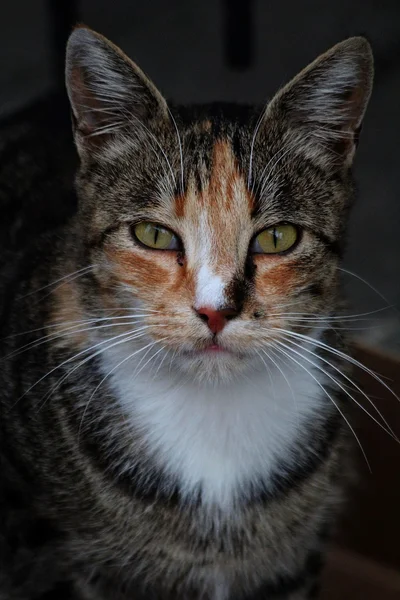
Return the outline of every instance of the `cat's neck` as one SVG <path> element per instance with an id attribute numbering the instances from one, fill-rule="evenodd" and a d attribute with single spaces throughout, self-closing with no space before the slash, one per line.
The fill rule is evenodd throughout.
<path id="1" fill-rule="evenodd" d="M 289 368 L 282 362 L 277 370 L 271 363 L 269 372 L 264 368 L 231 384 L 210 385 L 195 383 L 166 370 L 155 375 L 145 371 L 135 375 L 135 365 L 128 361 L 115 368 L 124 357 L 122 350 L 105 353 L 102 369 L 106 373 L 114 369 L 110 377 L 115 396 L 133 430 L 143 437 L 155 463 L 162 472 L 177 481 L 182 495 L 189 498 L 201 490 L 203 503 L 225 507 L 232 506 L 235 499 L 246 494 L 251 489 L 271 486 L 275 474 L 296 461 L 296 448 L 307 428 L 302 426 L 307 422 L 324 418 L 323 404 L 327 404 L 320 386 L 302 367 L 294 365 Z M 132 465 L 136 461 L 132 455 Z"/>

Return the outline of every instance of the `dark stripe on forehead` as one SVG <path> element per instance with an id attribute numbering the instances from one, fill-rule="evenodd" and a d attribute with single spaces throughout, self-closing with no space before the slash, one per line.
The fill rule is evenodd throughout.
<path id="1" fill-rule="evenodd" d="M 202 177 L 202 173 L 198 170 L 200 169 L 195 169 L 193 174 L 196 189 L 200 194 L 203 190 L 204 186 L 204 178 Z"/>
<path id="2" fill-rule="evenodd" d="M 187 136 L 184 140 L 185 155 L 186 159 L 185 172 L 185 188 L 189 180 L 194 180 L 197 191 L 202 191 L 206 181 L 209 177 L 212 166 L 212 154 L 215 141 L 212 131 L 198 130 L 196 124 L 193 129 L 188 131 Z"/>
<path id="3" fill-rule="evenodd" d="M 229 103 L 214 103 L 206 105 L 196 105 L 189 107 L 176 107 L 181 123 L 186 129 L 184 135 L 185 139 L 184 144 L 186 157 L 188 162 L 189 171 L 195 172 L 200 162 L 209 170 L 210 168 L 213 147 L 216 141 L 221 138 L 232 146 L 232 152 L 236 159 L 238 170 L 243 171 L 248 169 L 246 158 L 249 152 L 252 131 L 254 126 L 255 114 L 254 107 Z"/>
<path id="4" fill-rule="evenodd" d="M 239 129 L 236 129 L 233 134 L 231 140 L 233 153 L 236 159 L 239 171 L 243 172 L 247 169 L 247 165 L 246 154 L 248 154 L 248 150 L 245 146 L 245 141 L 242 134 Z"/>

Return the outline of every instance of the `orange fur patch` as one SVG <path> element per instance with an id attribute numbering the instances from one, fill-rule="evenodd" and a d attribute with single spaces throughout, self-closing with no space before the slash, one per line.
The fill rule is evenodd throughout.
<path id="1" fill-rule="evenodd" d="M 304 272 L 298 269 L 296 260 L 287 261 L 279 257 L 274 258 L 262 257 L 259 261 L 257 276 L 261 289 L 268 293 L 278 294 L 284 297 L 294 289 L 305 283 L 304 276 Z M 268 268 L 262 269 L 262 261 L 269 261 Z"/>
<path id="2" fill-rule="evenodd" d="M 214 145 L 212 157 L 212 169 L 208 183 L 200 194 L 196 193 L 194 184 L 189 185 L 186 196 L 179 195 L 175 199 L 174 205 L 175 215 L 181 218 L 187 215 L 187 205 L 192 203 L 192 209 L 188 212 L 193 216 L 196 211 L 203 206 L 209 210 L 216 225 L 221 222 L 226 221 L 227 213 L 247 210 L 251 213 L 254 207 L 253 197 L 248 189 L 243 176 L 238 169 L 237 163 L 230 143 L 223 140 L 217 140 Z"/>
<path id="3" fill-rule="evenodd" d="M 252 208 L 253 200 L 244 181 L 242 174 L 238 171 L 236 160 L 231 146 L 227 141 L 219 140 L 214 144 L 213 155 L 213 165 L 207 192 L 211 199 L 215 197 L 222 203 L 221 208 L 229 209 L 234 198 L 236 192 L 242 194 L 247 200 L 248 205 Z"/>
<path id="4" fill-rule="evenodd" d="M 150 250 L 149 258 L 142 255 L 140 256 L 128 250 L 124 250 L 108 249 L 109 258 L 120 268 L 116 274 L 119 280 L 131 285 L 133 284 L 141 286 L 145 285 L 148 286 L 156 287 L 170 279 L 170 271 L 159 264 L 159 261 L 152 259 Z"/>
<path id="5" fill-rule="evenodd" d="M 262 278 L 263 284 L 269 287 L 273 287 L 275 289 L 286 290 L 293 285 L 294 280 L 296 277 L 296 272 L 290 265 L 281 263 L 271 268 L 267 271 Z"/>
<path id="6" fill-rule="evenodd" d="M 65 336 L 56 339 L 54 343 L 60 346 L 64 346 L 80 348 L 88 340 L 88 332 L 80 332 L 79 329 L 86 329 L 89 325 L 77 323 L 85 319 L 84 312 L 81 303 L 78 287 L 75 282 L 72 281 L 63 283 L 56 288 L 53 293 L 53 309 L 49 320 L 51 324 L 58 323 L 57 326 L 51 328 L 49 333 L 53 334 L 62 334 L 68 328 L 76 327 L 76 334 L 74 329 L 69 329 Z"/>
<path id="7" fill-rule="evenodd" d="M 184 217 L 185 213 L 185 200 L 184 196 L 180 195 L 175 198 L 175 212 L 176 216 L 180 218 Z"/>

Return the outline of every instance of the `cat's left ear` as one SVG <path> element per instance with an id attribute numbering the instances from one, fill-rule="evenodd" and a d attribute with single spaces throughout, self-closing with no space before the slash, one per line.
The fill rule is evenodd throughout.
<path id="1" fill-rule="evenodd" d="M 298 129 L 303 147 L 308 148 L 311 153 L 322 161 L 338 165 L 347 166 L 351 164 L 357 144 L 362 122 L 372 90 L 373 78 L 373 57 L 370 45 L 366 39 L 361 37 L 354 37 L 341 42 L 322 55 L 301 72 L 277 94 L 268 107 L 266 116 L 271 114 L 287 123 L 289 129 Z"/>
<path id="2" fill-rule="evenodd" d="M 168 119 L 168 108 L 165 100 L 152 83 L 137 66 L 117 47 L 101 35 L 85 27 L 77 27 L 68 40 L 66 56 L 66 86 L 71 105 L 73 118 L 75 141 L 81 157 L 90 155 L 93 150 L 99 151 L 109 139 L 127 131 L 136 131 L 142 134 L 150 128 L 153 121 L 159 119 Z"/>

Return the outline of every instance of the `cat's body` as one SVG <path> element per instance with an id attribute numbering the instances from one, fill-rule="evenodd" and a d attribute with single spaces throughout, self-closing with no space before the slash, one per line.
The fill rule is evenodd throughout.
<path id="1" fill-rule="evenodd" d="M 337 268 L 352 188 L 349 170 L 356 135 L 370 92 L 371 60 L 367 42 L 356 39 L 334 49 L 278 95 L 259 122 L 257 111 L 221 105 L 191 111 L 174 109 L 174 121 L 162 97 L 131 63 L 100 37 L 82 28 L 73 34 L 67 64 L 67 77 L 82 165 L 77 182 L 80 210 L 68 225 L 44 237 L 28 249 L 1 285 L 3 357 L 0 375 L 1 437 L 0 501 L 5 518 L 0 528 L 0 599 L 60 598 L 110 600 L 150 598 L 219 600 L 268 599 L 303 600 L 314 596 L 325 540 L 340 505 L 348 466 L 348 433 L 341 418 L 345 405 L 339 370 L 345 372 L 341 338 L 330 320 L 340 313 Z M 287 233 L 297 236 L 289 250 L 261 252 L 261 232 L 279 223 L 285 224 L 273 232 L 275 249 Z M 152 241 L 169 239 L 168 249 L 148 249 L 137 226 L 144 222 L 163 224 Z M 310 101 L 312 86 L 326 94 L 323 113 Z M 338 103 L 346 103 L 354 90 L 348 113 Z"/>

